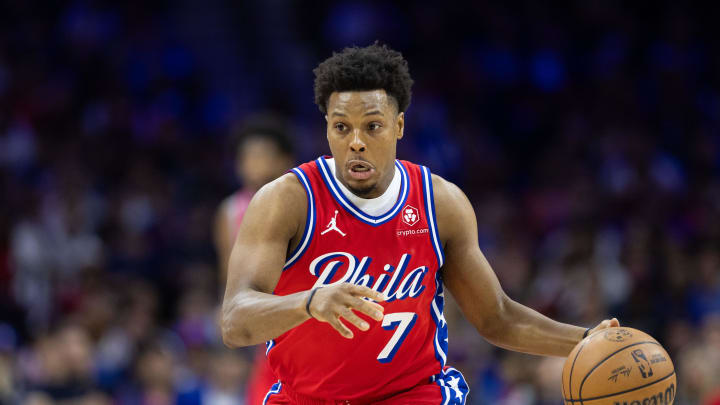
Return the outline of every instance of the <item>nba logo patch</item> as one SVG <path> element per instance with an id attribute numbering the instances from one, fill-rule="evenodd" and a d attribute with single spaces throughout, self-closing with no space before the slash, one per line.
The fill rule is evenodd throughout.
<path id="1" fill-rule="evenodd" d="M 402 211 L 402 219 L 404 223 L 410 226 L 414 226 L 420 219 L 420 215 L 418 209 L 410 205 L 406 205 Z"/>

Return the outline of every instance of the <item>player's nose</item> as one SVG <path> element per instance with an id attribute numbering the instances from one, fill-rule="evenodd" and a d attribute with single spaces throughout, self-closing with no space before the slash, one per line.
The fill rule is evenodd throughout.
<path id="1" fill-rule="evenodd" d="M 366 144 L 364 142 L 361 138 L 360 133 L 360 131 L 356 129 L 352 134 L 352 138 L 349 145 L 352 152 L 364 152 L 366 148 Z"/>

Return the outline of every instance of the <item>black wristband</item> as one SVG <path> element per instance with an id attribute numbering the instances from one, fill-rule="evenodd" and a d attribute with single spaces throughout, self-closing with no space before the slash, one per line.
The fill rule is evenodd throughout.
<path id="1" fill-rule="evenodd" d="M 592 328 L 587 328 L 584 333 L 583 335 L 583 339 L 587 337 Z"/>
<path id="2" fill-rule="evenodd" d="M 306 304 L 306 310 L 308 314 L 311 318 L 314 318 L 310 311 L 310 305 L 313 298 L 316 292 L 323 287 L 319 287 L 312 290 Z"/>

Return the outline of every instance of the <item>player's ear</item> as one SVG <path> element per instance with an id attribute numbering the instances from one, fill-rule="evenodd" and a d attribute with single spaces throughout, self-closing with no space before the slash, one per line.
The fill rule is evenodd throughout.
<path id="1" fill-rule="evenodd" d="M 404 112 L 400 112 L 397 116 L 396 121 L 396 136 L 399 141 L 400 138 L 401 140 L 404 135 Z"/>

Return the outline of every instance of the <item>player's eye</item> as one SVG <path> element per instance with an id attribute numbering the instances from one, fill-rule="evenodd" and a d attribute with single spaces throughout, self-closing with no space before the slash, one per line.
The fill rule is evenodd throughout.
<path id="1" fill-rule="evenodd" d="M 368 127 L 370 131 L 374 131 L 378 130 L 383 126 L 379 123 L 375 122 L 371 123 L 370 123 Z"/>
<path id="2" fill-rule="evenodd" d="M 341 132 L 345 132 L 347 128 L 347 127 L 345 124 L 341 123 L 336 123 L 334 126 L 337 131 Z"/>

